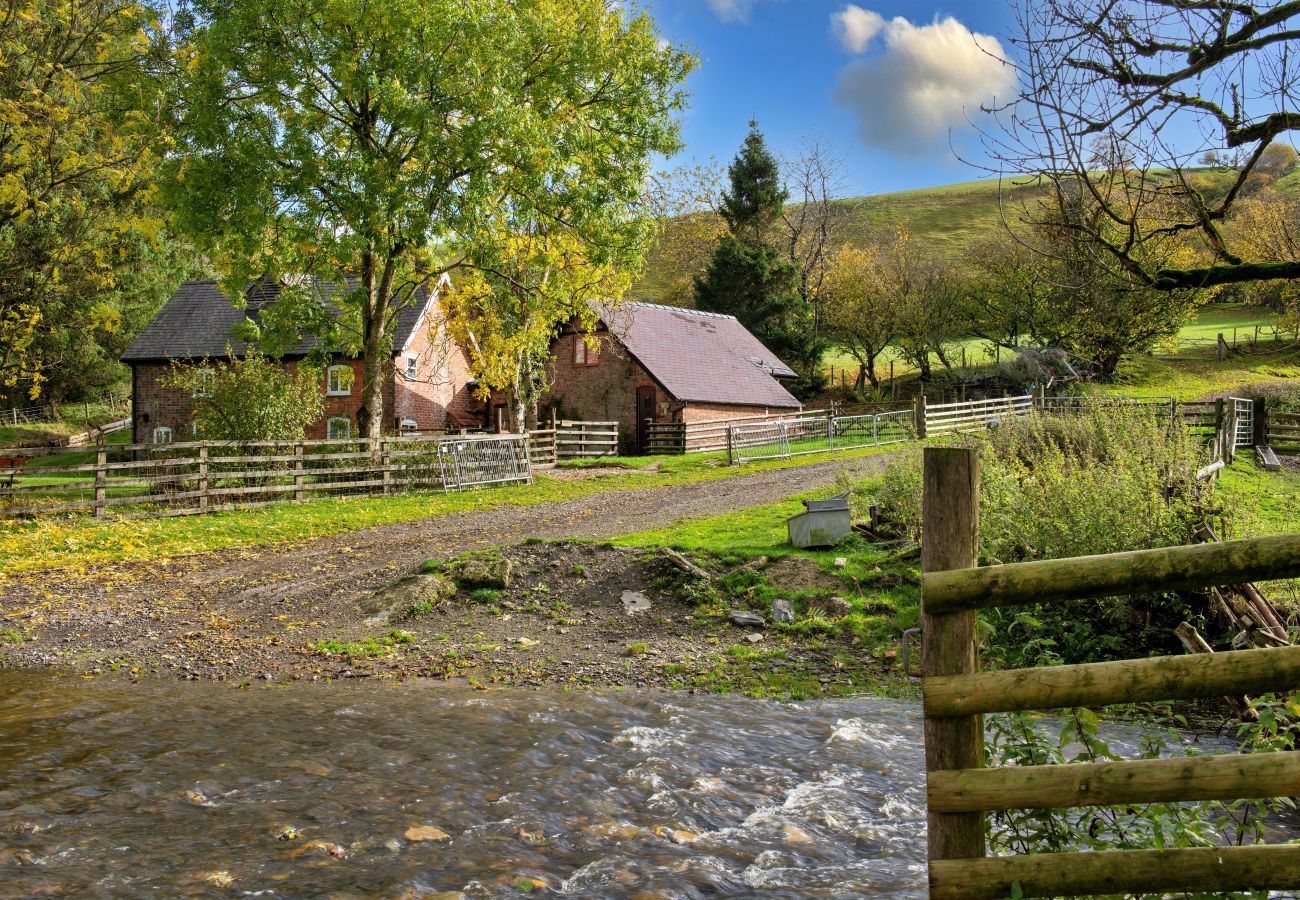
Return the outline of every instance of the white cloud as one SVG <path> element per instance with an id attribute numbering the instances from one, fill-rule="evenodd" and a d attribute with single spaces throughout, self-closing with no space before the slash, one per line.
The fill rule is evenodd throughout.
<path id="1" fill-rule="evenodd" d="M 863 53 L 870 42 L 885 26 L 885 19 L 878 13 L 867 10 L 849 3 L 842 11 L 832 14 L 831 19 L 833 32 L 845 49 L 855 53 Z"/>
<path id="2" fill-rule="evenodd" d="M 994 37 L 973 32 L 951 16 L 918 26 L 899 16 L 884 23 L 864 39 L 875 14 L 851 5 L 831 21 L 845 47 L 856 52 L 865 51 L 875 33 L 884 33 L 884 52 L 849 64 L 842 72 L 835 94 L 836 102 L 852 111 L 858 119 L 861 137 L 868 145 L 901 154 L 940 153 L 946 149 L 948 130 L 962 127 L 978 115 L 980 105 L 1008 99 L 1016 83 L 1015 71 L 1007 62 L 1003 48 Z"/>
<path id="3" fill-rule="evenodd" d="M 725 22 L 742 22 L 747 20 L 755 0 L 708 0 L 709 7 L 718 18 Z"/>

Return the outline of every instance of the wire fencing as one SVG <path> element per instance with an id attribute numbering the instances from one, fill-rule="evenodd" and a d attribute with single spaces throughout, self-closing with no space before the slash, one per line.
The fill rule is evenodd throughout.
<path id="1" fill-rule="evenodd" d="M 912 410 L 898 410 L 882 413 L 848 416 L 830 416 L 728 426 L 727 435 L 729 464 L 738 464 L 761 459 L 780 458 L 813 453 L 869 447 L 905 441 L 915 436 Z"/>

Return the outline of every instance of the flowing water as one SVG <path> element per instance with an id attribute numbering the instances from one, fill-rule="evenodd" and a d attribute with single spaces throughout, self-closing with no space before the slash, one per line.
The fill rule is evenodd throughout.
<path id="1" fill-rule="evenodd" d="M 304 685 L 246 690 L 195 683 L 101 684 L 0 671 L 0 896 L 109 896 L 420 897 L 461 890 L 470 898 L 520 896 L 520 889 L 582 897 L 679 898 L 722 896 L 803 897 L 924 897 L 924 799 L 920 712 L 915 703 L 875 699 L 783 704 L 704 694 L 482 692 L 436 685 Z"/>

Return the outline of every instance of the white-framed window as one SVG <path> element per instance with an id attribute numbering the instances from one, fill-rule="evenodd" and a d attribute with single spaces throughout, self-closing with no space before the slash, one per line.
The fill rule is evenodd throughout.
<path id="1" fill-rule="evenodd" d="M 171 444 L 173 440 L 172 428 L 164 426 L 154 427 L 152 434 L 152 443 L 157 444 Z"/>
<path id="2" fill-rule="evenodd" d="M 405 359 L 406 364 L 405 377 L 409 380 L 417 379 L 418 355 L 407 355 Z"/>
<path id="3" fill-rule="evenodd" d="M 353 373 L 352 367 L 345 365 L 333 365 L 327 369 L 327 395 L 332 396 L 350 396 L 352 391 Z"/>
<path id="4" fill-rule="evenodd" d="M 326 437 L 330 440 L 345 440 L 350 439 L 351 433 L 351 422 L 349 418 L 342 416 L 337 416 L 328 418 Z"/>
<path id="5" fill-rule="evenodd" d="M 203 367 L 197 370 L 192 393 L 192 398 L 202 398 L 211 396 L 212 391 L 215 384 L 216 374 L 213 369 L 207 367 Z"/>
<path id="6" fill-rule="evenodd" d="M 595 366 L 599 361 L 599 344 L 589 347 L 586 340 L 581 334 L 575 338 L 573 366 Z"/>

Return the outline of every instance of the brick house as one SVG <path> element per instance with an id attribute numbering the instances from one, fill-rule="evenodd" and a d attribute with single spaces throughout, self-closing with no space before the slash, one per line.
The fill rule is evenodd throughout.
<path id="1" fill-rule="evenodd" d="M 188 391 L 162 383 L 174 365 L 198 365 L 246 352 L 247 346 L 234 338 L 234 330 L 245 318 L 254 318 L 280 294 L 281 284 L 263 280 L 248 287 L 245 308 L 237 308 L 214 280 L 184 282 L 120 358 L 131 368 L 135 443 L 186 441 L 193 433 L 194 399 Z M 446 275 L 435 285 L 417 290 L 415 301 L 399 310 L 393 334 L 394 353 L 384 372 L 385 432 L 444 430 L 479 424 L 481 403 L 474 402 L 467 358 L 461 348 L 449 339 L 444 328 L 438 298 L 451 284 Z M 331 358 L 321 381 L 326 404 L 321 418 L 306 430 L 311 439 L 352 437 L 357 434 L 363 369 L 361 360 L 336 354 Z M 283 365 L 291 372 L 319 345 L 315 337 L 306 337 L 280 357 Z M 334 288 L 318 281 L 312 283 L 328 297 Z"/>
<path id="2" fill-rule="evenodd" d="M 553 404 L 562 417 L 602 421 L 618 421 L 630 447 L 639 450 L 644 444 L 644 422 L 693 422 L 800 410 L 801 404 L 779 381 L 796 375 L 733 316 L 639 302 L 627 302 L 613 308 L 595 307 L 600 320 L 593 333 L 596 345 L 591 348 L 576 322 L 566 326 L 552 344 L 549 377 Z"/>

